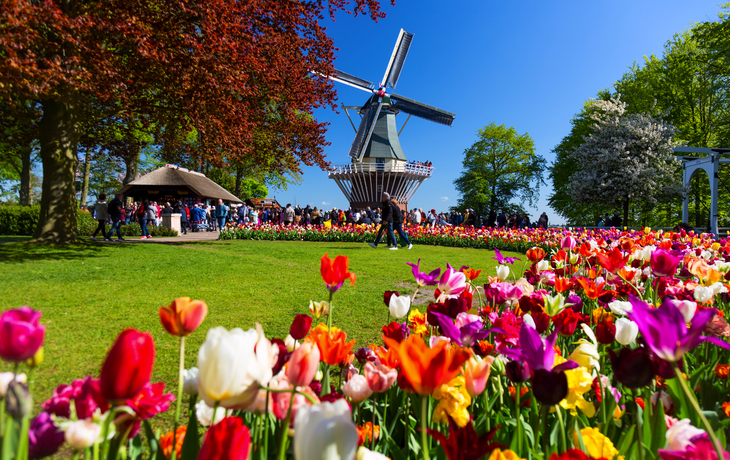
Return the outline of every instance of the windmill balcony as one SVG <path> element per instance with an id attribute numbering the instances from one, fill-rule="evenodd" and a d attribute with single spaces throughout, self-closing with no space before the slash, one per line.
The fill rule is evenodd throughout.
<path id="1" fill-rule="evenodd" d="M 360 173 L 376 173 L 378 172 L 410 174 L 427 178 L 431 177 L 434 167 L 430 166 L 410 164 L 399 162 L 396 164 L 357 163 L 339 165 L 334 165 L 328 171 L 328 177 L 332 178 L 333 176 L 346 175 Z"/>

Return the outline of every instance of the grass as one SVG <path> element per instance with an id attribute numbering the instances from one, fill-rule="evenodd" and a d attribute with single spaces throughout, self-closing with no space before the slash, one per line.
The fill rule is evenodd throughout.
<path id="1" fill-rule="evenodd" d="M 379 341 L 380 330 L 389 316 L 381 296 L 386 289 L 412 293 L 415 286 L 410 268 L 404 264 L 421 259 L 421 270 L 445 267 L 447 261 L 456 267 L 464 265 L 484 269 L 479 281 L 486 280 L 486 273 L 494 274 L 494 251 L 416 245 L 413 250 L 389 251 L 383 248 L 376 251 L 361 243 L 329 243 L 265 241 L 217 241 L 212 242 L 160 244 L 100 244 L 88 242 L 64 246 L 54 246 L 17 242 L 0 245 L 0 311 L 27 305 L 44 313 L 41 322 L 46 325 L 45 360 L 31 380 L 36 403 L 47 400 L 55 386 L 89 375 L 97 376 L 107 350 L 120 331 L 130 327 L 151 332 L 155 340 L 157 352 L 153 381 L 164 381 L 171 392 L 176 388 L 178 340 L 166 334 L 160 324 L 157 309 L 177 297 L 187 296 L 208 302 L 209 314 L 202 326 L 187 341 L 186 367 L 196 366 L 197 354 L 208 329 L 217 326 L 251 328 L 259 321 L 268 337 L 285 337 L 295 313 L 308 313 L 309 300 L 326 300 L 327 294 L 319 273 L 320 258 L 325 253 L 350 257 L 350 270 L 358 276 L 354 288 L 347 283 L 335 294 L 333 323 L 357 339 L 356 348 Z M 9 364 L 0 362 L 0 370 L 10 370 Z"/>

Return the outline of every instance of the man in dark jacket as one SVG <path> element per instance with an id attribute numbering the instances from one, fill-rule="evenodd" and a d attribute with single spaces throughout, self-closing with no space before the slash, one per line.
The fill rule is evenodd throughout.
<path id="1" fill-rule="evenodd" d="M 108 215 L 112 222 L 112 226 L 107 235 L 106 239 L 110 241 L 115 229 L 118 237 L 118 241 L 125 241 L 122 237 L 120 227 L 124 211 L 122 200 L 122 194 L 117 193 L 115 199 L 110 202 L 108 206 Z"/>
<path id="2" fill-rule="evenodd" d="M 396 250 L 398 249 L 397 245 L 393 246 L 393 242 L 396 242 L 393 232 L 393 210 L 390 201 L 390 195 L 383 191 L 382 198 L 382 202 L 383 206 L 382 211 L 382 221 L 374 243 L 367 243 L 373 248 L 377 248 L 384 231 L 387 231 L 388 243 L 391 250 Z"/>

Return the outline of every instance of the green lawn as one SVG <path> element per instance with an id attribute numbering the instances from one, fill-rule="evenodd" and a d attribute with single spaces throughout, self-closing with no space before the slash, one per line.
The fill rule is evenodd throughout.
<path id="1" fill-rule="evenodd" d="M 131 327 L 152 332 L 158 350 L 153 380 L 163 380 L 171 390 L 176 382 L 177 339 L 166 335 L 159 322 L 157 309 L 180 295 L 205 300 L 210 308 L 203 326 L 189 338 L 186 368 L 195 365 L 199 348 L 208 329 L 215 326 L 250 328 L 260 321 L 268 337 L 285 337 L 295 313 L 308 313 L 309 300 L 326 300 L 327 294 L 319 273 L 320 258 L 325 253 L 350 257 L 350 270 L 357 274 L 356 286 L 345 285 L 335 294 L 333 323 L 357 340 L 356 348 L 377 341 L 388 312 L 382 301 L 383 291 L 394 288 L 402 292 L 412 292 L 415 287 L 410 267 L 404 264 L 422 259 L 421 270 L 445 267 L 447 260 L 457 268 L 463 265 L 486 269 L 478 281 L 486 280 L 486 273 L 494 274 L 494 251 L 416 245 L 413 250 L 388 251 L 385 247 L 375 251 L 363 243 L 336 243 L 236 241 L 163 244 L 101 244 L 88 242 L 67 246 L 38 245 L 24 242 L 0 244 L 0 310 L 27 305 L 43 312 L 42 322 L 46 325 L 45 360 L 32 379 L 36 403 L 47 399 L 55 386 L 90 374 L 97 375 L 107 350 L 120 330 Z M 2 362 L 0 370 L 8 370 L 9 366 Z"/>

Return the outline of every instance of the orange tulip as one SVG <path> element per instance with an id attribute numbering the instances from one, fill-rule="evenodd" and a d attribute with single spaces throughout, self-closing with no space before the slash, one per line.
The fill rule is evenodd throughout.
<path id="1" fill-rule="evenodd" d="M 394 349 L 387 349 L 381 346 L 377 347 L 373 345 L 371 347 L 382 364 L 392 369 L 396 369 L 400 366 L 400 362 L 398 354 Z"/>
<path id="2" fill-rule="evenodd" d="M 441 341 L 432 348 L 428 347 L 421 337 L 413 335 L 400 343 L 386 337 L 382 337 L 387 346 L 397 352 L 401 362 L 401 373 L 403 377 L 416 393 L 423 395 L 429 395 L 441 385 L 449 382 L 460 373 L 461 367 L 471 356 L 469 351 L 451 346 L 447 349 L 448 343 Z"/>
<path id="3" fill-rule="evenodd" d="M 557 292 L 562 293 L 567 291 L 571 289 L 573 283 L 570 279 L 563 277 L 556 277 L 555 280 L 555 288 Z"/>
<path id="4" fill-rule="evenodd" d="M 587 280 L 589 279 L 582 277 L 577 278 L 578 283 L 582 286 L 587 297 L 591 299 L 596 299 L 604 292 L 603 289 L 605 283 L 602 283 L 598 286 L 595 281 Z"/>
<path id="5" fill-rule="evenodd" d="M 530 249 L 526 252 L 527 259 L 533 263 L 537 263 L 544 259 L 546 255 L 546 253 L 544 249 L 538 247 L 534 247 Z"/>
<path id="6" fill-rule="evenodd" d="M 327 253 L 321 259 L 321 275 L 330 292 L 334 292 L 339 289 L 339 288 L 346 279 L 350 279 L 351 285 L 355 285 L 356 275 L 348 271 L 349 259 L 347 256 L 338 255 L 334 260 L 329 258 Z"/>
<path id="7" fill-rule="evenodd" d="M 331 365 L 336 365 L 341 363 L 346 360 L 356 341 L 354 338 L 351 342 L 346 342 L 347 336 L 345 332 L 335 327 L 330 330 L 328 330 L 326 325 L 320 323 L 317 327 L 313 329 L 307 339 L 315 343 L 319 350 L 321 357 L 321 361 Z"/>
<path id="8" fill-rule="evenodd" d="M 188 297 L 181 297 L 176 299 L 168 306 L 164 306 L 159 309 L 159 314 L 161 322 L 166 331 L 172 335 L 180 337 L 189 335 L 197 329 L 205 318 L 209 309 L 204 301 L 198 300 L 192 300 Z"/>
<path id="9" fill-rule="evenodd" d="M 462 270 L 463 272 L 470 281 L 474 281 L 480 274 L 482 270 L 481 269 L 477 270 L 476 270 L 472 268 L 468 268 L 470 269 L 466 269 Z"/>

